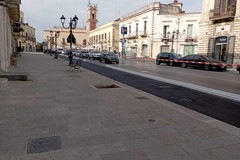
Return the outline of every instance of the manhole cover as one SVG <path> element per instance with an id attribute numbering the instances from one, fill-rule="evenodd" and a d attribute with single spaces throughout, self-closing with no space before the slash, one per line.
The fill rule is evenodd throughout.
<path id="1" fill-rule="evenodd" d="M 47 137 L 34 139 L 29 139 L 27 149 L 27 154 L 31 154 L 38 153 L 47 152 L 61 149 L 62 148 L 61 145 L 61 141 L 60 136 L 55 136 L 51 137 Z"/>
<path id="2" fill-rule="evenodd" d="M 140 97 L 135 97 L 136 99 L 143 100 L 148 100 L 149 98 L 142 96 Z"/>

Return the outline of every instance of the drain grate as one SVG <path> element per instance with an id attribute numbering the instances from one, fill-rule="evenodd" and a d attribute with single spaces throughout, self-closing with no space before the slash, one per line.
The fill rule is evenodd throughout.
<path id="1" fill-rule="evenodd" d="M 150 119 L 147 121 L 151 122 L 155 122 L 155 120 L 154 119 Z"/>
<path id="2" fill-rule="evenodd" d="M 93 85 L 95 88 L 100 89 L 104 89 L 117 88 L 121 88 L 121 87 L 115 84 L 108 84 L 106 85 Z"/>
<path id="3" fill-rule="evenodd" d="M 142 96 L 140 97 L 135 97 L 135 99 L 144 100 L 148 100 L 149 98 Z"/>
<path id="4" fill-rule="evenodd" d="M 27 149 L 27 154 L 31 154 L 38 153 L 47 152 L 61 149 L 62 148 L 61 145 L 61 141 L 60 136 L 55 136 L 51 137 L 47 137 L 34 139 L 29 139 Z"/>

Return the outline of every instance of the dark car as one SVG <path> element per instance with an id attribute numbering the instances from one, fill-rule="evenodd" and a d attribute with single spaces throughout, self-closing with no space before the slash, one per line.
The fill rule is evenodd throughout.
<path id="1" fill-rule="evenodd" d="M 82 58 L 89 58 L 89 52 L 87 51 L 81 51 L 79 57 Z"/>
<path id="2" fill-rule="evenodd" d="M 165 63 L 169 66 L 178 65 L 178 59 L 182 57 L 180 56 L 179 55 L 175 53 L 166 52 L 162 52 L 158 54 L 156 58 L 156 64 L 159 65 L 162 63 Z"/>
<path id="3" fill-rule="evenodd" d="M 240 75 L 240 64 L 238 64 L 236 68 Z"/>
<path id="4" fill-rule="evenodd" d="M 193 54 L 189 54 L 191 55 L 188 55 L 179 59 L 179 65 L 184 68 L 189 67 L 187 66 L 201 68 L 205 70 L 210 70 L 214 69 L 224 71 L 226 70 L 227 66 L 224 62 L 216 60 L 211 57 L 210 57 L 203 55 Z"/>
<path id="5" fill-rule="evenodd" d="M 106 63 L 113 63 L 114 62 L 118 64 L 119 62 L 118 56 L 113 52 L 102 52 L 101 56 L 100 57 L 99 62 L 103 62 L 104 61 Z"/>

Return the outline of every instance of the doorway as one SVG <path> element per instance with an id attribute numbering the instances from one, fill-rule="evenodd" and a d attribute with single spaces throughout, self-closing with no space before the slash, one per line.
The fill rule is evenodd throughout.
<path id="1" fill-rule="evenodd" d="M 214 59 L 221 61 L 226 62 L 226 52 L 227 44 L 216 44 L 215 49 L 215 54 L 213 56 Z"/>
<path id="2" fill-rule="evenodd" d="M 160 50 L 162 51 L 160 52 L 169 52 L 170 48 L 168 45 L 162 45 Z"/>
<path id="3" fill-rule="evenodd" d="M 144 57 L 148 56 L 147 55 L 147 51 L 148 47 L 145 43 L 143 46 L 142 44 L 142 52 L 141 56 Z"/>
<path id="4" fill-rule="evenodd" d="M 190 54 L 194 54 L 194 45 L 184 45 L 184 49 L 183 56 L 189 55 Z"/>

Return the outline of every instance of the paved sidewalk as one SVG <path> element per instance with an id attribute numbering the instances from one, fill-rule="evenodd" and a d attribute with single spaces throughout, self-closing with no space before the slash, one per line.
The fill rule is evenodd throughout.
<path id="1" fill-rule="evenodd" d="M 29 72 L 30 76 L 30 81 L 9 81 L 6 85 L 0 86 L 0 160 L 239 160 L 240 154 L 240 131 L 239 129 L 154 96 L 125 85 L 102 76 L 98 74 L 82 68 L 82 72 L 75 71 L 69 73 L 67 63 L 60 59 L 56 60 L 47 55 L 41 54 L 23 54 L 23 55 L 17 67 L 11 68 L 11 71 L 20 72 Z M 93 86 L 106 87 L 111 85 L 116 88 L 110 88 L 98 89 Z"/>

